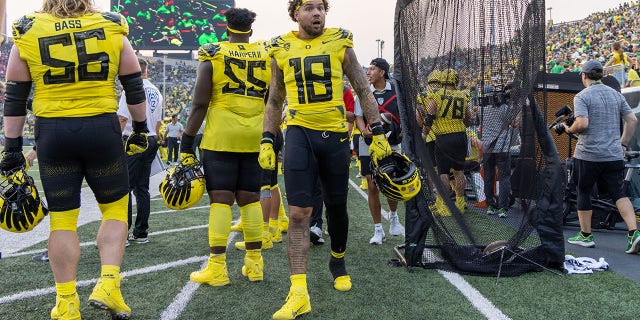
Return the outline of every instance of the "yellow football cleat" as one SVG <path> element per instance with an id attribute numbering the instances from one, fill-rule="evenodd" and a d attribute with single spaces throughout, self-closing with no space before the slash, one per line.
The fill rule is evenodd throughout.
<path id="1" fill-rule="evenodd" d="M 244 259 L 244 264 L 242 268 L 242 275 L 247 277 L 251 281 L 263 281 L 263 275 L 264 263 L 261 254 L 260 250 L 249 250 L 246 255 Z"/>
<path id="2" fill-rule="evenodd" d="M 74 295 L 64 296 L 56 295 L 56 304 L 52 310 L 50 315 L 52 320 L 81 320 L 80 309 L 80 302 L 77 293 L 72 294 Z"/>
<path id="3" fill-rule="evenodd" d="M 233 232 L 242 232 L 243 230 L 243 224 L 241 220 L 239 222 L 234 225 L 231 226 L 230 231 Z"/>
<path id="4" fill-rule="evenodd" d="M 267 231 L 263 231 L 262 244 L 262 245 L 261 249 L 264 250 L 273 248 L 273 241 L 271 235 L 271 233 Z M 245 241 L 239 241 L 234 244 L 237 250 L 246 250 L 246 245 Z"/>
<path id="5" fill-rule="evenodd" d="M 299 316 L 303 314 L 309 313 L 311 310 L 310 299 L 308 294 L 306 290 L 299 288 L 292 287 L 290 290 L 286 299 L 286 303 L 277 311 L 273 314 L 272 318 L 278 320 L 289 320 L 294 319 Z"/>
<path id="6" fill-rule="evenodd" d="M 272 233 L 270 229 L 270 232 L 272 243 L 281 243 L 283 240 L 282 233 L 281 233 L 279 228 L 278 228 L 274 231 Z"/>
<path id="7" fill-rule="evenodd" d="M 280 232 L 287 232 L 288 230 L 289 223 L 289 219 L 286 215 L 284 211 L 285 210 L 280 210 L 279 213 L 278 217 L 279 223 L 279 228 Z"/>
<path id="8" fill-rule="evenodd" d="M 197 283 L 206 284 L 213 286 L 221 286 L 228 285 L 230 282 L 228 275 L 226 264 L 226 254 L 222 254 L 210 258 L 206 266 L 201 270 L 190 273 L 190 280 Z"/>
<path id="9" fill-rule="evenodd" d="M 131 310 L 125 303 L 120 290 L 120 282 L 124 277 L 113 278 L 101 277 L 98 281 L 91 294 L 88 301 L 89 305 L 97 309 L 108 311 L 111 315 L 112 319 L 127 320 L 131 314 Z"/>
<path id="10" fill-rule="evenodd" d="M 361 178 L 361 182 L 360 187 L 362 190 L 367 190 L 368 188 L 368 184 L 366 178 Z"/>
<path id="11" fill-rule="evenodd" d="M 343 275 L 345 276 L 340 276 L 335 279 L 334 280 L 334 288 L 339 291 L 348 291 L 352 288 L 352 284 L 351 279 L 349 275 Z"/>

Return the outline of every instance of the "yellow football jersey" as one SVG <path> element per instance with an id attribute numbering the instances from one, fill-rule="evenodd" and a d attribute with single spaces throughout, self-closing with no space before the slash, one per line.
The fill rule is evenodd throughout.
<path id="1" fill-rule="evenodd" d="M 115 79 L 119 68 L 123 37 L 128 34 L 128 26 L 123 16 L 116 13 L 93 13 L 78 17 L 61 19 L 45 13 L 34 13 L 20 18 L 13 25 L 13 39 L 20 52 L 20 57 L 27 62 L 34 85 L 33 113 L 38 117 L 81 117 L 116 112 L 118 107 L 115 89 Z"/>
<path id="2" fill-rule="evenodd" d="M 339 132 L 347 132 L 346 112 L 343 97 L 343 72 L 342 65 L 346 48 L 353 48 L 353 37 L 351 32 L 343 29 L 335 28 L 327 28 L 322 35 L 313 39 L 298 39 L 296 31 L 273 38 L 269 47 L 269 55 L 275 59 L 279 67 L 284 73 L 284 80 L 288 105 L 286 116 L 288 125 L 296 125 L 315 130 Z"/>
<path id="3" fill-rule="evenodd" d="M 436 136 L 446 134 L 458 132 L 465 132 L 466 127 L 464 123 L 465 114 L 470 100 L 468 95 L 459 90 L 445 89 L 439 89 L 431 93 L 428 98 L 435 100 L 437 106 L 436 117 L 432 129 Z"/>
<path id="4" fill-rule="evenodd" d="M 265 99 L 271 75 L 270 60 L 264 42 L 246 43 L 237 43 L 222 42 L 211 44 L 206 44 L 199 48 L 199 61 L 210 62 L 213 68 L 211 99 L 207 113 L 207 118 L 201 148 L 209 150 L 231 152 L 259 152 L 265 109 Z"/>

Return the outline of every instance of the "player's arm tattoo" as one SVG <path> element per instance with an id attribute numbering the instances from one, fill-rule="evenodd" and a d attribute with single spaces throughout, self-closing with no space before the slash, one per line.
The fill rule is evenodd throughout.
<path id="1" fill-rule="evenodd" d="M 205 117 L 207 112 L 211 96 L 213 67 L 211 61 L 204 61 L 199 64 L 197 71 L 197 75 L 190 113 L 187 120 L 187 124 L 184 132 L 191 136 L 195 136 Z"/>
<path id="2" fill-rule="evenodd" d="M 370 89 L 369 82 L 364 71 L 357 60 L 355 52 L 352 48 L 346 48 L 343 64 L 343 69 L 351 83 L 356 93 L 360 100 L 362 109 L 365 117 L 368 123 L 380 122 L 380 117 L 376 102 Z"/>
<path id="3" fill-rule="evenodd" d="M 269 95 L 267 101 L 264 120 L 263 131 L 268 131 L 274 134 L 276 133 L 282 120 L 282 109 L 286 91 L 285 92 L 284 73 L 278 66 L 275 59 L 272 57 L 271 64 L 271 78 L 269 91 Z"/>

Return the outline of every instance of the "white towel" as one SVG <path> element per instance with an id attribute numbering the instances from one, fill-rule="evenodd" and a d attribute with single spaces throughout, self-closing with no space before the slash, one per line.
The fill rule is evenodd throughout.
<path id="1" fill-rule="evenodd" d="M 570 255 L 565 255 L 564 268 L 568 274 L 590 274 L 594 271 L 603 271 L 609 269 L 609 264 L 602 257 L 598 260 L 588 257 L 579 257 L 577 258 Z"/>

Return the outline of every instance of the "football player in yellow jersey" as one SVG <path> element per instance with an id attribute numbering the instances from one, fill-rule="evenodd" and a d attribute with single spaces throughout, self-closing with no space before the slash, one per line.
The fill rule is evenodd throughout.
<path id="1" fill-rule="evenodd" d="M 21 17 L 13 25 L 13 37 L 15 44 L 10 53 L 7 70 L 7 89 L 4 113 L 4 132 L 7 137 L 0 168 L 5 173 L 24 165 L 21 134 L 25 123 L 26 101 L 33 83 L 34 87 L 33 110 L 36 117 L 36 142 L 40 164 L 40 174 L 51 217 L 48 250 L 57 292 L 56 303 L 50 314 L 52 319 L 81 319 L 79 299 L 76 289 L 76 275 L 81 253 L 76 229 L 79 212 L 81 184 L 84 178 L 94 193 L 103 217 L 96 241 L 100 253 L 101 275 L 89 299 L 89 304 L 99 309 L 108 310 L 113 318 L 128 319 L 132 310 L 124 302 L 120 289 L 120 270 L 127 234 L 128 177 L 125 150 L 131 154 L 145 150 L 147 146 L 146 105 L 140 66 L 127 37 L 128 25 L 120 14 L 97 12 L 91 0 L 44 0 L 41 11 Z M 116 111 L 118 106 L 115 89 L 116 74 L 126 92 L 126 99 L 133 122 L 133 132 L 123 148 Z"/>
<path id="2" fill-rule="evenodd" d="M 360 99 L 374 135 L 370 150 L 372 156 L 381 159 L 391 154 L 391 148 L 385 137 L 376 103 L 370 90 L 367 78 L 353 51 L 352 32 L 337 28 L 325 28 L 324 24 L 329 4 L 327 0 L 290 0 L 288 10 L 290 18 L 298 24 L 298 30 L 273 38 L 270 43 L 269 54 L 271 58 L 272 73 L 270 90 L 266 108 L 263 137 L 260 146 L 259 163 L 265 169 L 275 169 L 276 156 L 273 150 L 273 142 L 277 128 L 281 121 L 281 110 L 285 96 L 288 102 L 284 160 L 284 173 L 290 217 L 287 245 L 289 261 L 291 286 L 284 306 L 272 315 L 274 319 L 291 319 L 311 311 L 311 306 L 307 288 L 307 257 L 310 245 L 309 224 L 313 202 L 313 193 L 317 180 L 321 182 L 327 218 L 328 230 L 331 236 L 331 254 L 328 266 L 333 277 L 334 288 L 340 291 L 349 291 L 352 285 L 344 262 L 348 231 L 347 201 L 350 154 L 347 121 L 343 98 L 343 75 L 348 77 Z"/>
<path id="3" fill-rule="evenodd" d="M 263 234 L 262 211 L 259 200 L 261 169 L 257 163 L 261 132 L 260 125 L 263 121 L 268 82 L 270 78 L 269 60 L 264 42 L 249 43 L 256 14 L 246 9 L 232 8 L 225 12 L 229 42 L 206 44 L 199 48 L 199 63 L 191 111 L 181 145 L 182 165 L 196 162 L 193 146 L 194 137 L 206 115 L 206 123 L 200 147 L 203 151 L 202 161 L 210 204 L 208 237 L 210 256 L 207 265 L 201 270 L 191 273 L 190 280 L 219 287 L 230 283 L 226 265 L 226 247 L 230 231 L 232 214 L 231 206 L 237 201 L 242 219 L 246 253 L 241 273 L 251 281 L 263 281 L 262 238 Z"/>
<path id="4" fill-rule="evenodd" d="M 436 162 L 440 179 L 447 190 L 449 185 L 449 173 L 453 169 L 454 179 L 454 189 L 456 196 L 456 206 L 462 213 L 466 205 L 464 197 L 465 180 L 464 175 L 464 164 L 467 151 L 467 142 L 466 127 L 469 123 L 469 116 L 467 109 L 469 102 L 469 96 L 462 91 L 456 89 L 458 82 L 458 76 L 455 70 L 448 69 L 441 72 L 440 83 L 444 86 L 428 98 L 426 113 L 423 125 L 423 133 L 433 131 L 436 136 L 435 145 Z M 436 200 L 436 207 L 441 208 L 444 204 L 442 195 L 437 195 Z"/>

